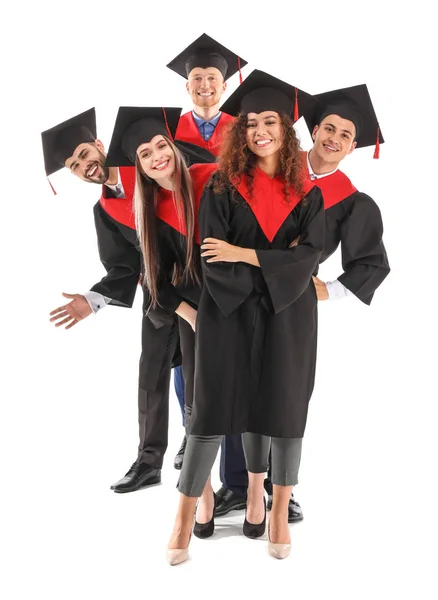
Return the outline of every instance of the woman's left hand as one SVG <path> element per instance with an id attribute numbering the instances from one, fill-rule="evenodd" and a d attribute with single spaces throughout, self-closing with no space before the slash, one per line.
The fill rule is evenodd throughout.
<path id="1" fill-rule="evenodd" d="M 224 241 L 213 238 L 205 238 L 201 247 L 202 252 L 200 257 L 211 257 L 205 262 L 217 262 L 221 261 L 228 262 L 238 262 L 242 261 L 242 251 L 244 249 L 230 244 Z"/>

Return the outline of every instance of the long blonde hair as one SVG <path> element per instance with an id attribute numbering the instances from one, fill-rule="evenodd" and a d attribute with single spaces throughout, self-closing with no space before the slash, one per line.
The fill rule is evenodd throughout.
<path id="1" fill-rule="evenodd" d="M 136 227 L 144 262 L 144 268 L 145 274 L 143 283 L 148 289 L 151 300 L 150 307 L 154 308 L 159 305 L 158 296 L 158 281 L 160 277 L 160 259 L 158 249 L 158 241 L 156 215 L 156 210 L 159 199 L 160 187 L 156 181 L 146 177 L 137 155 L 136 160 L 136 185 L 134 197 L 134 206 Z M 173 152 L 175 158 L 174 183 L 173 197 L 179 221 L 185 224 L 186 230 L 186 263 L 183 269 L 176 261 L 172 280 L 173 284 L 193 282 L 199 282 L 193 260 L 194 248 L 195 214 L 193 190 L 190 174 L 182 156 L 178 149 L 167 136 L 163 136 Z"/>

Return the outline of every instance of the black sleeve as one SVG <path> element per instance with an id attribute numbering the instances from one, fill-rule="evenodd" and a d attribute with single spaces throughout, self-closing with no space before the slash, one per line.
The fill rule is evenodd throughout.
<path id="1" fill-rule="evenodd" d="M 204 284 L 207 288 L 209 293 L 225 317 L 227 317 L 243 303 L 253 290 L 253 279 L 250 265 L 241 262 L 237 263 L 222 262 L 208 263 L 207 257 L 202 260 L 202 267 Z M 204 190 L 201 200 L 199 215 L 199 222 L 201 245 L 203 239 L 210 237 L 226 241 L 230 229 L 229 225 L 231 193 L 226 191 L 220 194 L 214 192 L 210 184 Z"/>
<path id="2" fill-rule="evenodd" d="M 154 308 L 151 307 L 151 301 L 147 287 L 145 286 L 143 289 L 144 297 L 143 310 L 156 329 L 159 329 L 164 326 L 169 326 L 173 321 L 175 317 L 174 311 L 166 309 L 159 305 Z M 178 301 L 181 302 L 181 299 Z"/>
<path id="3" fill-rule="evenodd" d="M 168 314 L 174 314 L 178 307 L 184 300 L 178 293 L 174 285 L 169 281 L 168 281 L 163 284 L 159 285 L 158 292 L 158 305 Z"/>
<path id="4" fill-rule="evenodd" d="M 90 289 L 112 299 L 110 304 L 126 307 L 132 307 L 141 272 L 141 260 L 140 253 L 136 246 L 125 238 L 115 222 L 108 216 L 99 203 L 94 206 L 94 214 L 98 243 L 98 247 L 100 259 L 108 274 Z"/>
<path id="5" fill-rule="evenodd" d="M 370 197 L 365 194 L 357 192 L 352 203 L 349 211 L 341 224 L 341 242 L 342 264 L 344 273 L 337 279 L 347 288 L 366 304 L 370 304 L 375 291 L 389 273 L 390 269 L 385 248 L 382 240 L 383 232 L 383 225 L 380 211 L 377 205 Z"/>
<path id="6" fill-rule="evenodd" d="M 300 239 L 298 245 L 292 248 L 282 249 L 256 250 L 262 273 L 267 286 L 275 313 L 277 314 L 295 302 L 300 295 L 307 289 L 310 280 L 317 267 L 320 255 L 324 247 L 325 227 L 324 209 L 321 191 L 315 186 L 306 197 L 306 202 L 299 207 L 300 213 Z"/>

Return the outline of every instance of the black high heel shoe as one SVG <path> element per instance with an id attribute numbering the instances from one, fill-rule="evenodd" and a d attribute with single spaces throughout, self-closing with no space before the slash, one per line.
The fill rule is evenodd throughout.
<path id="1" fill-rule="evenodd" d="M 243 532 L 245 536 L 249 538 L 254 539 L 258 538 L 264 535 L 266 527 L 266 500 L 264 497 L 264 510 L 265 508 L 264 518 L 262 522 L 258 524 L 253 524 L 248 522 L 246 518 L 246 510 L 245 513 L 245 518 L 243 526 Z"/>
<path id="2" fill-rule="evenodd" d="M 214 501 L 214 506 L 212 518 L 209 522 L 203 524 L 199 523 L 195 520 L 195 524 L 193 530 L 193 534 L 197 537 L 201 539 L 205 539 L 212 536 L 214 532 L 215 525 L 214 520 L 214 516 L 217 503 L 217 496 L 213 491 Z"/>

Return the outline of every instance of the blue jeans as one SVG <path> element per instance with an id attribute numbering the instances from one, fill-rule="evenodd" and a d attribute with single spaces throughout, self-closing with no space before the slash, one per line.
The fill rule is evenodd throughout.
<path id="1" fill-rule="evenodd" d="M 174 382 L 175 390 L 180 407 L 182 415 L 182 422 L 184 426 L 184 381 L 182 372 L 182 368 L 183 367 L 179 366 L 174 368 L 173 373 L 174 371 Z"/>

